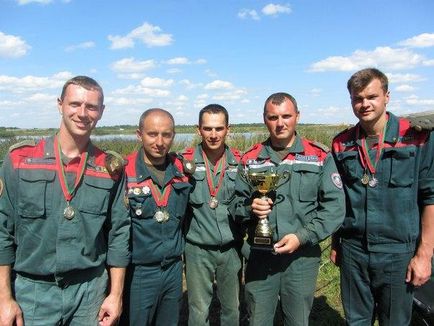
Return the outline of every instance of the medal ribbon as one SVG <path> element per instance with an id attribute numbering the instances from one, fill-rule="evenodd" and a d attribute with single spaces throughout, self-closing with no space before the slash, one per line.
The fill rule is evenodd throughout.
<path id="1" fill-rule="evenodd" d="M 170 181 L 164 188 L 162 192 L 160 191 L 159 187 L 155 185 L 151 178 L 149 179 L 147 183 L 150 188 L 152 196 L 155 202 L 158 207 L 166 207 L 168 202 L 168 199 L 172 190 L 171 183 L 172 185 L 173 181 Z"/>
<path id="2" fill-rule="evenodd" d="M 377 145 L 377 149 L 375 159 L 373 163 L 368 152 L 366 136 L 362 136 L 361 139 L 362 146 L 358 148 L 360 158 L 362 166 L 365 170 L 368 168 L 371 174 L 375 176 L 377 163 L 380 159 L 384 147 L 385 131 L 386 133 L 387 121 L 382 132 L 379 136 L 379 140 Z M 357 139 L 359 138 L 360 130 L 360 124 L 357 129 Z"/>
<path id="3" fill-rule="evenodd" d="M 202 155 L 205 165 L 207 180 L 209 190 L 211 197 L 216 197 L 219 191 L 224 177 L 225 172 L 226 156 L 224 152 L 222 156 L 216 163 L 216 164 L 214 172 L 214 177 L 211 174 L 211 170 L 209 165 L 209 161 L 205 154 L 203 150 L 202 151 Z M 216 173 L 220 172 L 219 180 L 218 181 L 217 186 L 214 186 L 214 178 L 218 174 Z"/>
<path id="4" fill-rule="evenodd" d="M 56 167 L 58 174 L 61 187 L 65 200 L 69 203 L 75 194 L 77 187 L 81 180 L 84 174 L 88 157 L 88 152 L 83 152 L 80 157 L 80 161 L 73 188 L 71 190 L 66 180 L 65 170 L 63 164 L 61 160 L 61 148 L 56 135 L 54 141 L 55 157 L 56 163 Z"/>

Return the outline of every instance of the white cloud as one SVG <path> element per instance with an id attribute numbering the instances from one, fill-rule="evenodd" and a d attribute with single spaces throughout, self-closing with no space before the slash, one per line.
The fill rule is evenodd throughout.
<path id="1" fill-rule="evenodd" d="M 395 73 L 397 74 L 392 73 L 388 73 L 386 74 L 388 78 L 390 83 L 402 83 L 415 82 L 419 82 L 424 80 L 426 79 L 421 76 L 416 74 L 411 74 L 409 73 L 405 74 Z"/>
<path id="2" fill-rule="evenodd" d="M 186 89 L 190 90 L 196 88 L 200 87 L 203 85 L 200 83 L 193 83 L 189 80 L 188 79 L 184 79 L 179 81 L 179 84 L 183 85 Z"/>
<path id="3" fill-rule="evenodd" d="M 87 49 L 95 47 L 95 43 L 92 41 L 86 41 L 88 42 L 83 42 L 75 45 L 71 45 L 65 48 L 66 53 L 67 52 L 71 52 L 80 49 Z"/>
<path id="4" fill-rule="evenodd" d="M 280 14 L 290 14 L 292 11 L 289 5 L 284 5 L 269 3 L 271 4 L 268 4 L 262 8 L 262 13 L 265 15 L 276 16 Z"/>
<path id="5" fill-rule="evenodd" d="M 200 100 L 204 100 L 208 98 L 210 96 L 207 94 L 201 94 L 197 95 L 196 99 Z"/>
<path id="6" fill-rule="evenodd" d="M 434 46 L 434 33 L 423 33 L 418 35 L 400 42 L 398 44 L 402 46 L 413 47 L 419 48 L 430 47 Z"/>
<path id="7" fill-rule="evenodd" d="M 178 68 L 169 68 L 171 69 L 167 69 L 166 72 L 169 74 L 177 74 L 182 72 L 182 70 Z"/>
<path id="8" fill-rule="evenodd" d="M 154 97 L 167 97 L 171 94 L 169 90 L 160 89 L 156 88 L 144 87 L 141 85 L 131 85 L 124 88 L 113 90 L 115 91 L 111 92 L 110 96 L 119 96 L 128 97 L 132 95 L 138 95 Z"/>
<path id="9" fill-rule="evenodd" d="M 144 24 L 136 28 L 124 36 L 114 35 L 109 35 L 108 40 L 112 42 L 110 49 L 114 49 L 131 48 L 135 46 L 135 41 L 140 41 L 148 47 L 166 46 L 170 45 L 173 41 L 172 34 L 166 34 L 161 32 L 161 28 L 159 26 L 155 26 L 145 22 Z"/>
<path id="10" fill-rule="evenodd" d="M 227 81 L 217 80 L 215 80 L 210 83 L 206 84 L 203 89 L 210 90 L 227 89 L 231 89 L 233 88 L 233 84 Z"/>
<path id="11" fill-rule="evenodd" d="M 411 92 L 415 90 L 416 89 L 412 86 L 407 84 L 402 84 L 404 85 L 400 85 L 396 87 L 395 86 L 395 91 L 398 92 Z"/>
<path id="12" fill-rule="evenodd" d="M 26 5 L 32 3 L 47 4 L 51 3 L 54 1 L 52 0 L 17 0 L 18 4 L 21 5 Z"/>
<path id="13" fill-rule="evenodd" d="M 145 78 L 141 80 L 140 84 L 144 87 L 154 88 L 155 87 L 162 87 L 164 88 L 169 87 L 173 84 L 174 80 L 172 79 L 165 80 L 160 78 L 145 77 Z"/>
<path id="14" fill-rule="evenodd" d="M 188 101 L 188 97 L 184 95 L 180 95 L 176 100 L 178 101 L 182 101 L 183 102 Z"/>
<path id="15" fill-rule="evenodd" d="M 322 89 L 316 88 L 314 88 L 310 90 L 309 93 L 311 96 L 316 97 L 320 96 L 321 92 L 322 94 Z"/>
<path id="16" fill-rule="evenodd" d="M 107 106 L 115 105 L 122 106 L 131 106 L 148 104 L 153 102 L 153 99 L 149 97 L 150 98 L 141 98 L 121 97 L 107 97 L 105 102 Z"/>
<path id="17" fill-rule="evenodd" d="M 188 58 L 184 57 L 175 57 L 177 58 L 173 58 L 166 61 L 166 64 L 173 65 L 179 65 L 190 64 L 190 62 Z"/>
<path id="18" fill-rule="evenodd" d="M 407 49 L 396 49 L 388 47 L 378 47 L 372 51 L 356 50 L 352 55 L 347 57 L 341 56 L 333 56 L 312 64 L 308 70 L 312 72 L 335 71 L 353 71 L 368 67 L 375 67 L 380 66 L 384 69 L 389 69 L 393 70 L 413 68 L 417 66 L 426 64 L 426 61 L 424 57 Z"/>
<path id="19" fill-rule="evenodd" d="M 197 62 L 194 63 L 199 64 L 206 64 L 207 62 L 207 60 L 202 58 L 199 59 L 195 61 Z"/>
<path id="20" fill-rule="evenodd" d="M 71 78 L 72 74 L 68 72 L 61 72 L 49 77 L 26 76 L 21 78 L 3 75 L 0 75 L 0 90 L 4 90 L 13 93 L 22 93 L 28 91 L 36 92 L 49 89 L 58 89 L 60 94 L 60 90 L 63 86 L 67 79 Z"/>
<path id="21" fill-rule="evenodd" d="M 149 60 L 139 61 L 132 57 L 128 58 L 125 58 L 117 61 L 111 64 L 111 69 L 116 72 L 119 73 L 138 73 L 155 68 L 156 66 L 155 61 L 151 59 L 152 60 Z"/>
<path id="22" fill-rule="evenodd" d="M 21 57 L 27 54 L 27 51 L 32 48 L 23 40 L 19 36 L 9 35 L 0 32 L 0 57 L 9 58 L 16 58 Z"/>
<path id="23" fill-rule="evenodd" d="M 412 95 L 405 99 L 405 103 L 409 105 L 414 106 L 423 107 L 421 108 L 427 107 L 432 110 L 432 106 L 434 105 L 434 99 L 421 99 L 417 96 L 416 95 Z"/>
<path id="24" fill-rule="evenodd" d="M 28 102 L 38 102 L 55 103 L 57 96 L 51 94 L 41 93 L 35 93 L 24 99 Z"/>
<path id="25" fill-rule="evenodd" d="M 240 89 L 229 92 L 225 92 L 225 93 L 218 94 L 212 97 L 212 99 L 219 101 L 228 101 L 239 100 L 243 97 L 241 96 L 244 96 L 248 93 L 244 90 Z"/>
<path id="26" fill-rule="evenodd" d="M 255 20 L 260 20 L 260 18 L 256 10 L 250 9 L 241 9 L 238 13 L 238 17 L 242 19 L 247 19 L 249 18 Z"/>

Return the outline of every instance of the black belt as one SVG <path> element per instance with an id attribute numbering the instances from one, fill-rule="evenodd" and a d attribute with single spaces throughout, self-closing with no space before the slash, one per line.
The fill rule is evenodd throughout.
<path id="1" fill-rule="evenodd" d="M 241 247 L 241 244 L 239 242 L 233 241 L 223 245 L 208 245 L 195 243 L 188 240 L 185 241 L 192 245 L 193 245 L 205 250 L 220 251 L 226 251 L 232 248 L 237 248 Z"/>
<path id="2" fill-rule="evenodd" d="M 32 274 L 24 272 L 17 272 L 17 274 L 23 277 L 33 280 L 38 281 L 51 282 L 55 283 L 56 281 L 55 276 L 54 274 L 44 275 L 40 275 Z"/>

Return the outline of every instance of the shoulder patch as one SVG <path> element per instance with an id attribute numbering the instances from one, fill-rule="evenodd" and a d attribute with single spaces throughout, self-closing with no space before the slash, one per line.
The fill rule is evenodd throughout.
<path id="1" fill-rule="evenodd" d="M 343 188 L 343 184 L 339 173 L 332 173 L 331 176 L 331 180 L 334 185 L 339 189 L 341 189 Z"/>
<path id="2" fill-rule="evenodd" d="M 323 144 L 316 141 L 313 141 L 311 144 L 316 147 L 319 148 L 325 152 L 329 152 L 330 150 L 331 149 L 327 146 Z"/>
<path id="3" fill-rule="evenodd" d="M 124 167 L 126 164 L 126 162 L 120 154 L 114 151 L 108 150 L 104 152 L 106 153 L 105 161 L 105 167 L 111 176 L 115 175 L 119 175 L 122 171 Z"/>
<path id="4" fill-rule="evenodd" d="M 404 117 L 410 122 L 410 126 L 416 130 L 419 131 L 426 130 L 430 131 L 434 130 L 434 111 L 425 111 L 427 112 L 416 113 L 410 114 Z"/>
<path id="5" fill-rule="evenodd" d="M 36 146 L 36 144 L 35 140 L 31 139 L 27 139 L 27 140 L 22 141 L 18 143 L 14 144 L 9 147 L 9 152 L 11 152 L 16 149 L 23 147 L 29 146 L 32 147 Z"/>

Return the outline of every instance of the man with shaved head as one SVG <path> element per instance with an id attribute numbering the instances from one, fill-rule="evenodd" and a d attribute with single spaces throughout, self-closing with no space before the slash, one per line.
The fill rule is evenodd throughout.
<path id="1" fill-rule="evenodd" d="M 181 229 L 191 187 L 183 171 L 182 163 L 174 153 L 169 153 L 175 134 L 173 117 L 168 111 L 158 108 L 153 108 L 146 111 L 141 115 L 138 128 L 136 132 L 138 139 L 141 143 L 141 148 L 127 157 L 128 163 L 126 168 L 127 178 L 127 197 L 132 225 L 131 239 L 132 261 L 127 271 L 125 311 L 122 321 L 122 325 L 177 325 L 179 316 L 180 304 L 182 297 L 182 263 L 181 256 L 184 250 L 184 240 Z"/>

